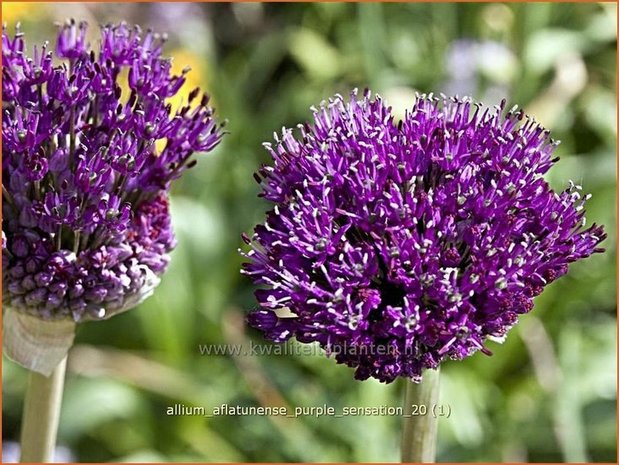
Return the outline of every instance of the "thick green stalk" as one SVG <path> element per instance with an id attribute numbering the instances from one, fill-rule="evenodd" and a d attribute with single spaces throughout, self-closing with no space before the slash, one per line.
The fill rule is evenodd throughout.
<path id="1" fill-rule="evenodd" d="M 30 463 L 48 463 L 52 461 L 55 447 L 63 390 L 66 365 L 66 356 L 57 366 L 49 377 L 31 371 L 25 399 L 21 435 L 21 454 L 20 461 Z"/>
<path id="2" fill-rule="evenodd" d="M 434 463 L 436 456 L 437 422 L 434 407 L 438 402 L 439 390 L 439 370 L 427 370 L 423 371 L 423 380 L 419 385 L 407 379 L 405 392 L 403 429 L 401 449 L 401 458 L 403 463 Z"/>

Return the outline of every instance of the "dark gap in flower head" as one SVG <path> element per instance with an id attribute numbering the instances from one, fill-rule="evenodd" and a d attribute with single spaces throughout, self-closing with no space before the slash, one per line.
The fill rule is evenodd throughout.
<path id="1" fill-rule="evenodd" d="M 471 263 L 471 248 L 466 242 L 462 240 L 455 241 L 455 246 L 460 256 L 460 260 L 457 266 L 460 270 L 465 270 L 467 266 Z"/>
<path id="2" fill-rule="evenodd" d="M 406 292 L 398 285 L 393 283 L 388 280 L 388 269 L 379 251 L 376 253 L 380 272 L 380 276 L 375 281 L 376 285 L 381 297 L 381 304 L 375 311 L 370 313 L 371 320 L 374 312 L 374 318 L 379 319 L 382 315 L 383 310 L 389 305 L 393 307 L 402 307 L 404 304 L 404 297 L 406 296 Z"/>
<path id="3" fill-rule="evenodd" d="M 449 174 L 451 171 L 442 167 L 436 162 L 432 162 L 430 170 L 428 176 L 431 181 L 431 186 L 434 190 L 444 182 L 445 175 Z"/>
<path id="4" fill-rule="evenodd" d="M 318 269 L 314 269 L 309 273 L 310 275 L 310 280 L 315 282 L 319 287 L 324 288 L 329 286 L 329 284 L 326 278 L 323 273 L 323 272 Z M 299 289 L 297 288 L 297 290 L 301 290 Z"/>
<path id="5" fill-rule="evenodd" d="M 60 245 L 59 249 L 63 249 L 72 250 L 74 249 L 75 239 L 75 231 L 66 225 L 62 225 L 60 231 Z"/>
<path id="6" fill-rule="evenodd" d="M 351 245 L 355 245 L 360 243 L 364 243 L 368 240 L 368 235 L 362 231 L 356 226 L 352 225 L 345 233 L 344 236 Z"/>
<path id="7" fill-rule="evenodd" d="M 393 307 L 402 307 L 404 303 L 404 297 L 406 296 L 406 292 L 399 286 L 387 280 L 385 280 L 380 284 L 379 289 L 381 296 L 381 307 L 383 308 L 389 305 Z"/>

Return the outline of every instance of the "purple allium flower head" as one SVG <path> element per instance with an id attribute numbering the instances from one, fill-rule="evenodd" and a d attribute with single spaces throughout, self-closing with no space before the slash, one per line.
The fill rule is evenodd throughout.
<path id="1" fill-rule="evenodd" d="M 175 244 L 168 205 L 170 183 L 194 164 L 189 158 L 195 152 L 208 152 L 220 142 L 221 134 L 206 94 L 196 103 L 200 89 L 193 90 L 186 105 L 173 112 L 167 99 L 177 93 L 185 81 L 185 72 L 176 76 L 171 73 L 171 60 L 161 56 L 164 37 L 122 24 L 103 27 L 98 53 L 90 49 L 86 40 L 87 24 L 71 21 L 59 28 L 55 59 L 46 45 L 35 49 L 32 57 L 27 56 L 22 33 L 18 29 L 13 38 L 3 30 L 3 119 L 2 123 L 3 189 L 3 303 L 15 310 L 47 320 L 72 320 L 76 322 L 104 318 L 133 307 L 150 294 L 168 265 L 170 252 Z"/>
<path id="2" fill-rule="evenodd" d="M 554 164 L 553 152 L 557 144 L 549 138 L 549 132 L 514 108 L 506 113 L 503 105 L 491 110 L 465 99 L 448 99 L 422 95 L 401 121 L 396 120 L 379 97 L 372 99 L 368 91 L 359 101 L 355 92 L 347 103 L 339 95 L 314 110 L 313 123 L 300 124 L 298 137 L 286 129 L 273 147 L 266 143 L 275 164 L 263 167 L 255 177 L 262 187 L 262 196 L 274 204 L 263 224 L 256 227 L 253 238 L 243 237 L 251 246 L 243 272 L 262 288 L 255 293 L 260 307 L 248 315 L 248 322 L 272 341 L 283 342 L 292 337 L 303 343 L 316 342 L 339 362 L 355 368 L 356 379 L 373 377 L 388 383 L 403 375 L 419 382 L 424 368 L 435 368 L 446 358 L 461 359 L 479 351 L 490 353 L 484 346 L 486 338 L 503 338 L 521 314 L 529 312 L 543 287 L 566 273 L 568 264 L 602 250 L 596 246 L 606 237 L 602 227 L 594 225 L 585 230 L 584 200 L 579 187 L 572 184 L 563 192 L 554 192 L 542 176 Z"/>

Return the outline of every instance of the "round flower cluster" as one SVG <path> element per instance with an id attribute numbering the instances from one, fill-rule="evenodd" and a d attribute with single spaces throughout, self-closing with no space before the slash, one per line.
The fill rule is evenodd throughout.
<path id="1" fill-rule="evenodd" d="M 187 104 L 173 113 L 166 100 L 178 93 L 185 80 L 186 69 L 179 76 L 171 73 L 171 60 L 161 56 L 165 37 L 122 24 L 102 27 L 99 51 L 90 50 L 86 40 L 87 24 L 70 21 L 60 27 L 55 58 L 46 43 L 27 56 L 22 33 L 18 29 L 13 37 L 3 30 L 3 119 L 2 123 L 3 209 L 3 303 L 12 309 L 48 320 L 70 319 L 76 322 L 105 318 L 135 306 L 152 292 L 169 261 L 169 253 L 175 245 L 168 206 L 169 184 L 196 163 L 189 159 L 194 152 L 209 152 L 220 142 L 221 134 L 205 93 L 198 102 L 199 88 L 190 93 Z"/>
<path id="2" fill-rule="evenodd" d="M 337 96 L 313 111 L 314 122 L 300 125 L 298 138 L 286 128 L 274 147 L 266 143 L 275 164 L 263 167 L 255 177 L 262 187 L 262 196 L 274 204 L 265 221 L 246 242 L 251 245 L 243 271 L 262 287 L 256 293 L 260 308 L 249 314 L 249 323 L 277 343 L 293 337 L 304 343 L 316 342 L 339 362 L 356 368 L 356 379 L 372 377 L 388 383 L 401 376 L 419 381 L 424 368 L 435 368 L 446 358 L 461 359 L 479 351 L 490 353 L 484 346 L 486 338 L 503 338 L 520 316 L 533 308 L 533 299 L 545 286 L 566 273 L 568 264 L 603 250 L 596 247 L 606 237 L 602 228 L 594 225 L 585 230 L 582 189 L 572 184 L 564 192 L 553 192 L 543 176 L 554 163 L 553 152 L 557 144 L 548 138 L 550 133 L 515 108 L 505 112 L 504 103 L 493 110 L 464 99 L 420 95 L 401 121 L 395 118 L 379 97 L 372 99 L 368 91 L 361 100 L 354 92 L 349 103 Z"/>

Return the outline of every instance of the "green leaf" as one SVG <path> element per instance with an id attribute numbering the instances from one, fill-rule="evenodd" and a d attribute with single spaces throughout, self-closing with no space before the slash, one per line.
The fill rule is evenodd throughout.
<path id="1" fill-rule="evenodd" d="M 339 74 L 341 58 L 337 49 L 327 42 L 324 37 L 309 29 L 303 28 L 298 28 L 291 32 L 289 38 L 289 50 L 292 56 L 311 78 L 322 80 L 333 78 Z"/>

